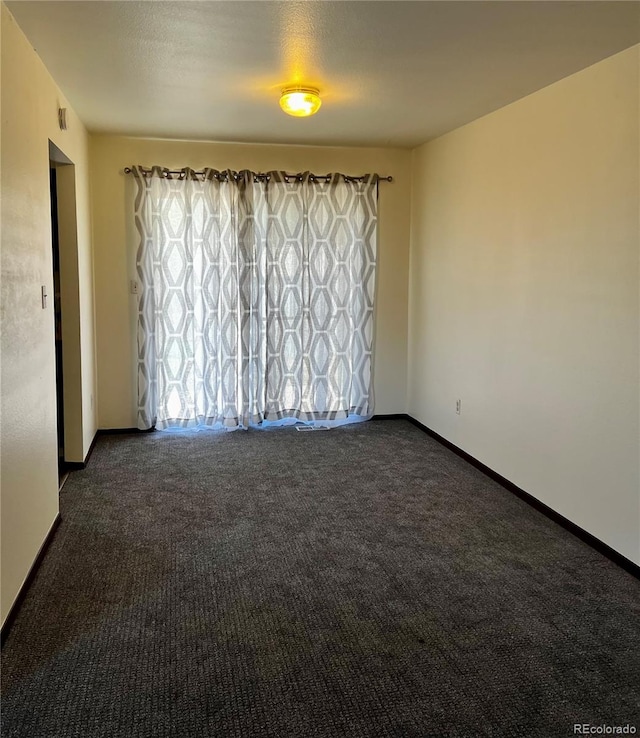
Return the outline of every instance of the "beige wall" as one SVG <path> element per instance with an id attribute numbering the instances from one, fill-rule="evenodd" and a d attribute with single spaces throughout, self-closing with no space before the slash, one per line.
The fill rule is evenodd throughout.
<path id="1" fill-rule="evenodd" d="M 129 280 L 135 276 L 135 261 L 128 252 L 126 232 L 125 186 L 131 186 L 130 178 L 123 174 L 123 167 L 135 164 L 201 168 L 271 170 L 361 173 L 373 171 L 394 177 L 394 183 L 381 183 L 379 200 L 378 279 L 374 381 L 377 414 L 405 412 L 407 337 L 407 290 L 409 246 L 410 151 L 396 149 L 341 148 L 184 142 L 129 138 L 97 135 L 91 137 L 92 202 L 95 255 L 96 319 L 98 348 L 99 425 L 102 429 L 136 426 L 135 401 L 135 297 L 129 294 Z"/>
<path id="2" fill-rule="evenodd" d="M 639 48 L 634 47 L 414 150 L 410 279 L 408 408 L 416 418 L 635 562 L 640 564 L 639 391 Z M 455 399 L 462 399 L 461 415 L 455 415 Z"/>
<path id="3" fill-rule="evenodd" d="M 95 389 L 93 310 L 93 271 L 90 238 L 88 164 L 88 138 L 85 128 L 74 114 L 4 5 L 1 9 L 1 95 L 2 119 L 1 164 L 1 285 L 2 317 L 1 354 L 1 400 L 2 430 L 1 461 L 2 549 L 1 620 L 4 620 L 58 512 L 58 496 L 53 295 L 49 176 L 49 138 L 75 163 L 77 207 L 77 303 L 79 307 L 83 452 L 87 452 L 97 426 L 91 404 Z M 61 133 L 57 123 L 58 106 L 69 107 L 69 130 Z M 46 285 L 50 302 L 45 310 L 41 309 L 40 285 Z"/>

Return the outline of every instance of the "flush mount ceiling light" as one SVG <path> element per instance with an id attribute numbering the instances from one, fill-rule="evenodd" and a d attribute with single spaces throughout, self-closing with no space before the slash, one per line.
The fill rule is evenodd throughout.
<path id="1" fill-rule="evenodd" d="M 316 113 L 321 105 L 321 100 L 318 89 L 307 87 L 294 86 L 283 88 L 280 100 L 280 105 L 283 111 L 289 115 L 297 117 L 307 117 Z"/>

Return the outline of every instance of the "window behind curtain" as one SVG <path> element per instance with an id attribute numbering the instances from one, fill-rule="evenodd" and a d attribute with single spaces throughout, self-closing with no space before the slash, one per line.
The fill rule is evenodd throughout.
<path id="1" fill-rule="evenodd" d="M 293 177 L 277 171 L 258 177 L 249 172 L 223 174 L 207 169 L 202 177 L 186 169 L 182 177 L 168 177 L 156 166 L 149 175 L 134 167 L 137 186 L 134 209 L 139 240 L 137 266 L 140 285 L 138 333 L 138 426 L 162 428 L 208 426 L 240 427 L 290 419 L 328 424 L 369 418 L 373 413 L 372 364 L 377 218 L 377 182 L 374 174 L 353 182 L 338 174 L 317 180 L 308 174 Z"/>

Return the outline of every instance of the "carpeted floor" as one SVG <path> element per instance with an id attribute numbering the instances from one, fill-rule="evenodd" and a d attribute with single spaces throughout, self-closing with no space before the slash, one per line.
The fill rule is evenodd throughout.
<path id="1" fill-rule="evenodd" d="M 418 736 L 551 738 L 574 735 L 574 724 L 633 725 L 640 731 L 640 582 L 474 469 L 406 421 L 379 421 L 312 434 L 285 429 L 262 432 L 155 434 L 100 437 L 86 471 L 72 473 L 61 494 L 62 522 L 3 649 L 2 736 L 26 738 L 193 738 Z"/>

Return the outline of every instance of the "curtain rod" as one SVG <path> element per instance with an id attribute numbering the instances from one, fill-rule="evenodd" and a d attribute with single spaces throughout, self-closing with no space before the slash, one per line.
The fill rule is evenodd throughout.
<path id="1" fill-rule="evenodd" d="M 178 175 L 182 178 L 185 178 L 187 169 L 173 170 L 162 168 L 163 176 L 168 177 L 172 175 Z M 207 171 L 215 172 L 216 179 L 219 175 L 228 176 L 228 170 L 221 172 L 214 170 L 191 170 L 195 175 L 204 177 Z M 366 175 L 358 176 L 351 176 L 339 173 L 347 181 L 362 181 Z M 331 178 L 332 174 L 322 175 L 317 175 L 309 172 L 310 179 L 314 180 L 323 179 L 327 180 Z M 253 173 L 256 181 L 270 178 L 268 173 L 257 172 Z M 300 181 L 304 178 L 304 173 L 296 173 L 294 174 L 285 174 L 285 178 L 294 178 Z M 393 176 L 383 176 L 375 175 L 379 181 L 393 182 Z M 138 167 L 144 176 L 151 174 L 153 168 Z M 132 167 L 124 167 L 124 173 L 129 174 L 133 172 Z M 240 174 L 238 172 L 231 170 L 231 173 L 236 180 Z"/>

